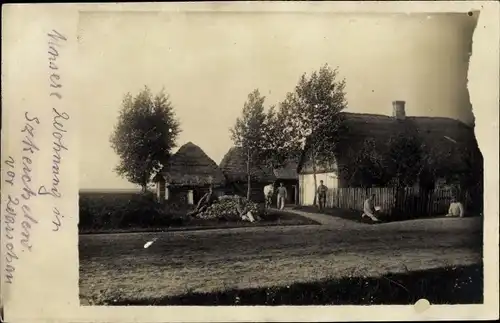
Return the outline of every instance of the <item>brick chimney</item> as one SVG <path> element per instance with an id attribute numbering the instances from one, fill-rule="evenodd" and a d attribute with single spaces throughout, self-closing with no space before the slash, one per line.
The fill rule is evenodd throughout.
<path id="1" fill-rule="evenodd" d="M 393 117 L 398 120 L 404 120 L 406 115 L 405 112 L 405 101 L 401 101 L 397 100 L 399 101 L 394 101 L 392 102 L 393 106 Z"/>

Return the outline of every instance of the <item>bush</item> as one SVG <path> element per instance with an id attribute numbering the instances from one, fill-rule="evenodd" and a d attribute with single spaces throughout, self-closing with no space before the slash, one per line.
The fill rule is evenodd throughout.
<path id="1" fill-rule="evenodd" d="M 135 228 L 166 227 L 179 222 L 180 214 L 185 214 L 185 210 L 181 210 L 181 207 L 174 205 L 164 206 L 156 201 L 154 195 L 150 193 L 142 194 L 105 193 L 101 194 L 89 194 L 80 194 L 79 204 L 80 216 L 79 229 L 84 230 L 118 229 Z"/>
<path id="2" fill-rule="evenodd" d="M 255 218 L 261 217 L 265 215 L 265 209 L 257 203 L 253 202 L 241 197 L 237 196 L 230 196 L 226 195 L 219 198 L 219 200 L 213 204 L 208 207 L 205 211 L 198 214 L 198 217 L 204 219 L 218 219 L 230 221 L 237 221 L 241 220 L 241 216 L 238 212 L 238 199 L 241 198 L 242 202 L 243 213 L 245 214 L 250 211 Z"/>

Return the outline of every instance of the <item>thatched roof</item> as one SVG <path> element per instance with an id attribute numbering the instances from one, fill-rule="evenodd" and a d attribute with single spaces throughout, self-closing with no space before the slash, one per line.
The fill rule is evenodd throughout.
<path id="1" fill-rule="evenodd" d="M 363 145 L 366 139 L 370 138 L 374 141 L 378 151 L 384 154 L 391 136 L 399 132 L 410 132 L 418 137 L 424 145 L 427 154 L 435 157 L 443 171 L 450 171 L 459 172 L 463 170 L 467 162 L 465 159 L 467 154 L 471 153 L 476 155 L 480 154 L 474 134 L 473 128 L 468 126 L 461 122 L 450 118 L 434 117 L 407 117 L 402 121 L 389 116 L 372 114 L 343 113 L 345 132 L 338 146 L 338 156 L 348 164 L 349 156 L 353 156 Z M 307 173 L 311 171 L 311 161 L 304 155 L 299 166 L 299 173 Z M 333 167 L 320 167 L 322 171 L 331 171 Z"/>
<path id="2" fill-rule="evenodd" d="M 161 174 L 167 183 L 172 186 L 203 186 L 211 184 L 216 187 L 224 185 L 225 181 L 224 175 L 221 170 L 213 160 L 205 154 L 201 148 L 191 142 L 189 142 L 179 148 L 179 149 L 170 159 L 168 164 L 161 172 Z"/>
<path id="3" fill-rule="evenodd" d="M 247 169 L 246 158 L 242 149 L 236 147 L 232 147 L 223 158 L 220 164 L 220 167 L 225 176 L 228 181 L 233 182 L 241 181 L 246 183 L 247 179 L 246 167 Z M 263 183 L 273 183 L 276 179 L 276 177 L 271 169 L 263 165 L 251 165 L 250 173 L 252 181 Z"/>
<path id="4" fill-rule="evenodd" d="M 298 173 L 297 171 L 298 163 L 294 161 L 291 160 L 286 162 L 284 166 L 276 169 L 274 169 L 274 174 L 277 179 L 282 179 L 286 180 L 293 179 L 298 179 Z"/>

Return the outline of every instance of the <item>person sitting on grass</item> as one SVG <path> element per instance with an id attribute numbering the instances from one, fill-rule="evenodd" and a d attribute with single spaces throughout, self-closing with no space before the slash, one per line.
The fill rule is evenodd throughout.
<path id="1" fill-rule="evenodd" d="M 366 216 L 370 218 L 371 220 L 375 222 L 379 222 L 379 220 L 375 215 L 377 211 L 376 210 L 374 206 L 374 204 L 375 194 L 371 194 L 369 198 L 365 200 L 364 205 L 362 217 L 363 218 Z"/>
<path id="2" fill-rule="evenodd" d="M 462 204 L 454 197 L 451 200 L 451 201 L 448 212 L 447 217 L 464 217 L 464 208 Z"/>
<path id="3" fill-rule="evenodd" d="M 256 221 L 255 217 L 253 216 L 251 212 L 246 209 L 242 196 L 237 198 L 236 209 L 241 219 L 245 221 L 254 222 Z"/>

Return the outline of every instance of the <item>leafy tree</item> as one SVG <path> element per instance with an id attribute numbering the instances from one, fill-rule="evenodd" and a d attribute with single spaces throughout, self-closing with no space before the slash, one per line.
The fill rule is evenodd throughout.
<path id="1" fill-rule="evenodd" d="M 477 142 L 474 142 L 464 149 L 464 158 L 465 168 L 464 177 L 461 182 L 462 190 L 467 191 L 469 202 L 469 208 L 474 211 L 479 213 L 483 213 L 483 201 L 484 193 L 483 189 L 484 181 L 484 162 L 482 154 L 477 146 Z"/>
<path id="2" fill-rule="evenodd" d="M 152 173 L 166 163 L 171 154 L 171 150 L 176 146 L 176 140 L 180 130 L 180 126 L 169 98 L 163 91 L 154 96 L 146 86 L 137 96 L 133 97 L 129 92 L 124 97 L 117 123 L 110 138 L 111 146 L 120 158 L 119 164 L 115 168 L 116 173 L 133 183 L 140 185 L 145 193 Z"/>
<path id="3" fill-rule="evenodd" d="M 431 179 L 440 178 L 445 179 L 446 183 L 454 188 L 454 194 L 458 194 L 460 198 L 467 198 L 468 209 L 473 209 L 478 212 L 482 212 L 483 188 L 483 180 L 484 176 L 483 169 L 483 158 L 475 140 L 467 142 L 453 142 L 454 147 L 450 147 L 450 150 L 438 149 L 434 150 L 432 156 L 427 158 L 427 162 L 426 173 L 433 177 Z"/>
<path id="4" fill-rule="evenodd" d="M 387 173 L 384 156 L 379 147 L 376 147 L 376 141 L 372 138 L 366 138 L 360 150 L 355 150 L 351 149 L 347 152 L 348 156 L 348 162 L 342 165 L 339 165 L 339 169 L 345 178 L 349 186 L 357 186 L 361 187 L 366 186 L 376 186 L 380 187 L 385 186 L 390 179 L 391 175 Z"/>
<path id="5" fill-rule="evenodd" d="M 263 151 L 263 162 L 269 167 L 273 169 L 285 166 L 286 162 L 291 159 L 297 159 L 298 153 L 300 150 L 300 145 L 293 141 L 290 134 L 292 130 L 291 128 L 286 126 L 288 120 L 289 120 L 287 107 L 281 104 L 277 110 L 275 106 L 271 107 L 266 114 L 266 117 L 264 127 L 264 133 L 265 143 Z"/>
<path id="6" fill-rule="evenodd" d="M 231 130 L 231 137 L 235 146 L 240 148 L 244 153 L 246 160 L 247 190 L 247 199 L 251 198 L 251 189 L 252 167 L 256 165 L 260 165 L 264 157 L 264 151 L 266 151 L 266 146 L 268 142 L 266 139 L 266 115 L 264 112 L 264 105 L 265 97 L 261 95 L 258 89 L 256 89 L 249 94 L 243 108 L 241 117 L 237 118 L 236 123 Z"/>
<path id="7" fill-rule="evenodd" d="M 286 110 L 285 116 L 287 120 L 284 125 L 289 142 L 299 143 L 312 164 L 314 184 L 317 188 L 317 165 L 329 165 L 335 158 L 339 131 L 342 125 L 342 117 L 340 112 L 347 107 L 345 88 L 346 84 L 345 79 L 338 80 L 338 69 L 331 69 L 328 65 L 324 65 L 319 71 L 315 71 L 309 76 L 303 73 L 293 93 L 288 93 L 282 104 L 283 109 Z M 293 147 L 289 147 L 291 153 L 295 155 L 298 151 Z M 316 204 L 317 193 L 315 189 L 314 204 Z"/>
<path id="8" fill-rule="evenodd" d="M 391 136 L 388 145 L 388 150 L 385 168 L 392 178 L 393 184 L 398 188 L 405 187 L 414 185 L 419 179 L 426 168 L 428 161 L 425 152 L 425 148 L 420 139 L 416 136 L 405 132 L 401 132 Z"/>

